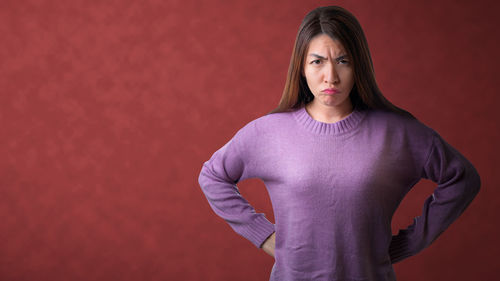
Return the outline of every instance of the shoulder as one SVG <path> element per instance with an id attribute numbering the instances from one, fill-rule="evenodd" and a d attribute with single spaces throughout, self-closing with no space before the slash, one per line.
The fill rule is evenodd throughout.
<path id="1" fill-rule="evenodd" d="M 394 112 L 375 109 L 367 110 L 367 121 L 369 126 L 377 126 L 384 127 L 391 131 L 396 132 L 403 132 L 407 135 L 410 135 L 416 137 L 432 138 L 432 136 L 437 133 L 430 127 L 416 118 L 416 117 L 405 116 Z"/>
<path id="2" fill-rule="evenodd" d="M 266 151 L 280 136 L 282 131 L 288 131 L 294 121 L 290 111 L 285 113 L 276 113 L 264 115 L 251 120 L 244 124 L 244 126 L 239 129 L 231 140 L 232 144 L 236 146 L 241 158 L 250 163 L 252 162 L 262 154 L 262 151 Z"/>
<path id="3" fill-rule="evenodd" d="M 287 112 L 283 112 L 268 114 L 259 117 L 251 120 L 244 125 L 238 132 L 238 134 L 248 137 L 249 136 L 262 136 L 288 127 L 294 124 L 293 115 L 294 110 Z"/>
<path id="4" fill-rule="evenodd" d="M 377 110 L 370 110 L 367 115 L 368 126 L 371 126 L 370 130 L 375 133 L 381 135 L 385 138 L 392 148 L 397 149 L 399 154 L 409 153 L 419 167 L 423 167 L 434 146 L 436 139 L 440 138 L 438 133 L 429 126 L 417 119 L 416 117 L 406 116 L 393 112 Z M 418 167 L 418 171 L 422 170 Z"/>

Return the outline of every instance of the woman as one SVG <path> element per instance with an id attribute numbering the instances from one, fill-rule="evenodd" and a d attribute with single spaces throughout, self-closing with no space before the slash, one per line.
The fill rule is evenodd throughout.
<path id="1" fill-rule="evenodd" d="M 376 84 L 370 55 L 363 31 L 354 16 L 342 7 L 319 7 L 306 15 L 299 29 L 292 56 L 285 88 L 278 108 L 266 115 L 249 122 L 241 129 L 203 165 L 199 178 L 199 183 L 214 212 L 225 220 L 238 233 L 275 258 L 270 280 L 396 280 L 392 264 L 416 254 L 428 246 L 454 221 L 460 216 L 479 191 L 481 178 L 471 163 L 432 129 L 420 122 L 408 112 L 393 105 L 385 99 Z M 413 224 L 393 236 L 391 230 L 391 218 L 405 195 L 422 177 L 438 183 L 434 193 L 424 203 L 422 215 L 415 218 Z M 258 213 L 239 193 L 235 183 L 248 178 L 261 178 L 269 193 L 275 216 L 275 225 L 270 223 L 262 213 Z"/>

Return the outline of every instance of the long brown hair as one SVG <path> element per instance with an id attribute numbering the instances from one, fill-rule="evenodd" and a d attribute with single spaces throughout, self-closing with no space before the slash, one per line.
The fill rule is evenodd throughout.
<path id="1" fill-rule="evenodd" d="M 343 8 L 338 6 L 330 6 L 326 7 L 320 7 L 313 10 L 306 15 L 301 24 L 296 38 L 288 71 L 285 87 L 280 101 L 278 107 L 267 114 L 290 111 L 308 103 L 315 98 L 312 94 L 303 75 L 304 61 L 307 49 L 312 38 L 320 34 L 326 34 L 335 40 L 339 40 L 345 48 L 348 55 L 352 60 L 354 68 L 354 85 L 349 96 L 354 107 L 361 109 L 380 109 L 394 112 L 415 118 L 413 115 L 405 110 L 395 106 L 384 97 L 377 85 L 372 62 L 366 38 L 362 29 L 358 21 L 350 12 Z"/>

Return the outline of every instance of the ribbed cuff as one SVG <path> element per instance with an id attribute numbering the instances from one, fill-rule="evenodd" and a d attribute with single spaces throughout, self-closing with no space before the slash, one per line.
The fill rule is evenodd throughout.
<path id="1" fill-rule="evenodd" d="M 263 216 L 258 216 L 252 223 L 246 226 L 241 228 L 240 234 L 254 244 L 258 248 L 260 248 L 264 242 L 275 230 L 275 226 Z"/>
<path id="2" fill-rule="evenodd" d="M 410 242 L 408 236 L 403 234 L 401 232 L 397 235 L 392 237 L 391 243 L 389 249 L 389 253 L 391 261 L 392 265 L 393 264 L 402 260 L 415 254 L 410 248 Z"/>

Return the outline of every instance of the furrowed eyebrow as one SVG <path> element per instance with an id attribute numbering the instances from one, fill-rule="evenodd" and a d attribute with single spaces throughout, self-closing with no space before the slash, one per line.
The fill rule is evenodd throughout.
<path id="1" fill-rule="evenodd" d="M 308 55 L 311 56 L 321 59 L 326 60 L 327 58 L 314 53 L 312 53 Z M 346 58 L 348 56 L 344 54 L 345 55 L 342 55 L 334 59 L 335 61 L 339 61 Z"/>
<path id="2" fill-rule="evenodd" d="M 337 61 L 337 62 L 346 58 L 348 56 L 346 55 L 342 55 L 340 56 L 336 58 L 335 57 L 335 61 Z"/>
<path id="3" fill-rule="evenodd" d="M 317 54 L 313 53 L 312 53 L 308 56 L 312 56 L 320 59 L 324 59 L 325 61 L 326 58 Z"/>

